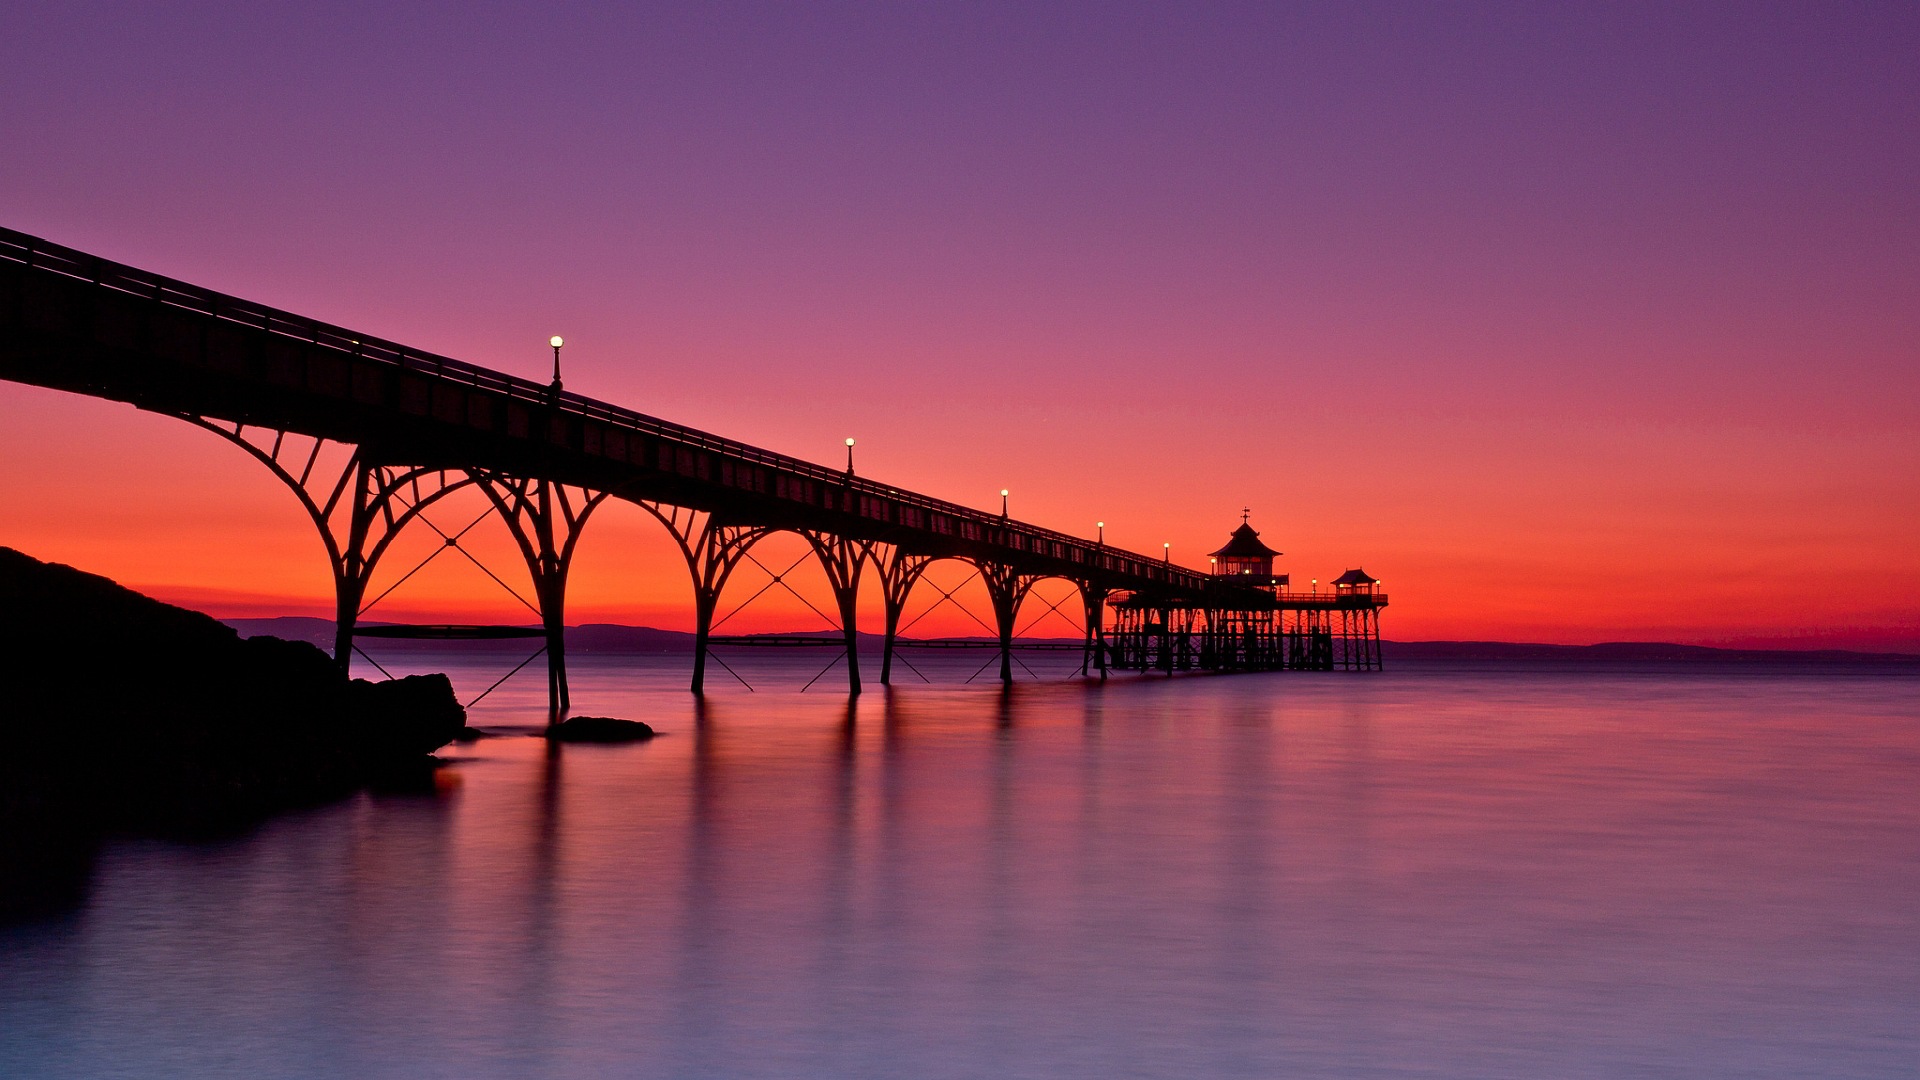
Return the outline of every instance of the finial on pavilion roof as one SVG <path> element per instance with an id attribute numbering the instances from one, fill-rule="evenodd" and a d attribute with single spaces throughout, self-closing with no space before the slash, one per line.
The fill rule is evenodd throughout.
<path id="1" fill-rule="evenodd" d="M 1258 540 L 1259 533 L 1249 525 L 1250 508 L 1243 510 L 1243 523 L 1232 533 L 1226 546 L 1210 554 L 1217 558 L 1270 558 L 1283 553 L 1267 546 Z"/>

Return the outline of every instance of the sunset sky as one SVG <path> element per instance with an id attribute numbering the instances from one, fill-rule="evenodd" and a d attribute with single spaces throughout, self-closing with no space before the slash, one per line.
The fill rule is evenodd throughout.
<path id="1" fill-rule="evenodd" d="M 854 435 L 863 475 L 988 509 L 1008 487 L 1015 517 L 1141 550 L 1201 567 L 1247 507 L 1298 583 L 1364 564 L 1391 592 L 1389 639 L 1638 640 L 1920 650 L 1920 4 L 1322 4 L 688 5 L 105 4 L 22 0 L 0 12 L 0 224 L 152 270 L 455 357 L 545 379 L 548 334 L 566 335 L 567 388 L 787 453 L 836 464 Z M 321 546 L 290 496 L 235 448 L 179 422 L 90 399 L 0 383 L 0 542 L 226 616 L 330 613 Z M 589 528 L 572 597 L 571 619 L 688 626 L 687 572 L 656 526 L 627 509 Z M 448 558 L 375 614 L 439 619 L 513 617 L 486 578 Z"/>

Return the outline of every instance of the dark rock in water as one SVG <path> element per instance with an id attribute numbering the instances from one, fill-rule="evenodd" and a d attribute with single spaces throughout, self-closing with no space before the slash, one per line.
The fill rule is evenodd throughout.
<path id="1" fill-rule="evenodd" d="M 0 835 L 14 838 L 0 844 L 0 916 L 10 906 L 9 889 L 45 879 L 67 852 L 84 851 L 105 831 L 192 833 L 230 830 L 277 810 L 335 799 L 408 762 L 418 762 L 462 731 L 466 720 L 444 676 L 421 676 L 380 684 L 344 680 L 329 657 L 313 645 L 263 637 L 245 639 L 210 617 L 152 600 L 100 577 L 0 548 Z"/>
<path id="2" fill-rule="evenodd" d="M 485 739 L 498 737 L 497 733 L 468 726 L 462 728 L 453 741 L 457 743 L 470 743 Z"/>
<path id="3" fill-rule="evenodd" d="M 347 717 L 355 729 L 361 746 L 378 758 L 419 758 L 455 740 L 467 729 L 465 712 L 456 699 L 447 675 L 430 673 L 376 683 L 356 679 L 348 686 Z"/>
<path id="4" fill-rule="evenodd" d="M 612 743 L 641 741 L 653 738 L 657 733 L 647 724 L 637 721 L 606 717 L 579 716 L 567 719 L 550 732 L 550 737 L 559 741 L 570 742 Z"/>

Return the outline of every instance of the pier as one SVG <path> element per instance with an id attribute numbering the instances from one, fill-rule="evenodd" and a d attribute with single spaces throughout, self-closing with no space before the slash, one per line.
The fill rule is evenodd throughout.
<path id="1" fill-rule="evenodd" d="M 1074 585 L 1085 611 L 1081 674 L 1100 679 L 1112 671 L 1378 670 L 1382 589 L 1360 569 L 1303 593 L 1272 569 L 1273 556 L 1245 521 L 1205 572 L 1077 536 L 984 511 L 874 481 L 840 469 L 783 455 L 564 390 L 556 337 L 554 380 L 536 382 L 230 296 L 0 228 L 0 378 L 116 401 L 174 417 L 234 443 L 283 482 L 317 528 L 328 555 L 335 594 L 335 663 L 349 666 L 372 575 L 394 538 L 438 500 L 461 490 L 484 494 L 524 560 L 539 618 L 552 716 L 569 710 L 564 633 L 568 575 L 578 539 L 597 508 L 615 498 L 645 509 L 673 536 L 690 573 L 695 634 L 691 689 L 704 690 L 716 611 L 730 577 L 760 540 L 780 532 L 803 537 L 827 577 L 851 694 L 862 689 L 855 603 L 863 581 L 876 580 L 883 599 L 880 682 L 891 683 L 902 612 L 929 566 L 944 559 L 970 564 L 986 586 L 1000 680 L 1012 682 L 1016 618 L 1035 583 L 1056 577 Z M 459 639 L 512 636 L 512 628 L 422 626 L 380 629 L 379 635 Z M 349 451 L 344 469 L 319 467 L 329 445 Z"/>

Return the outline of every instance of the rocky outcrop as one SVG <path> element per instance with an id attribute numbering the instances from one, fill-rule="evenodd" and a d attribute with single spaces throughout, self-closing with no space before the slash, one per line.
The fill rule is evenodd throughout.
<path id="1" fill-rule="evenodd" d="M 609 717 L 576 716 L 565 720 L 550 731 L 549 738 L 563 742 L 614 743 L 641 741 L 655 737 L 656 731 L 643 722 Z"/>
<path id="2" fill-rule="evenodd" d="M 466 720 L 444 675 L 417 676 L 379 684 L 342 679 L 327 655 L 312 645 L 266 637 L 245 639 L 212 618 L 142 596 L 105 579 L 0 547 L 0 911 L 61 901 L 61 875 L 103 831 L 194 832 L 234 828 L 279 810 L 330 800 L 384 777 L 421 769 L 430 753 L 462 732 Z"/>

